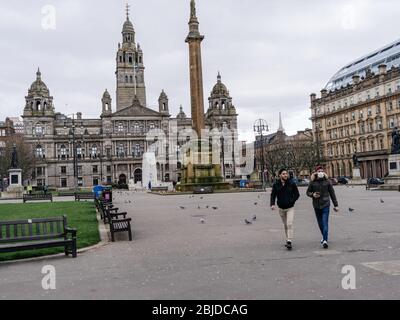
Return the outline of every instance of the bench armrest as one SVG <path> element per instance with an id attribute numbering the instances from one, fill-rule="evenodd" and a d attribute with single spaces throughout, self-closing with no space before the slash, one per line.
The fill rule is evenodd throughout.
<path id="1" fill-rule="evenodd" d="M 69 234 L 71 234 L 73 239 L 76 238 L 77 233 L 77 229 L 73 228 L 71 228 L 67 227 L 66 229 L 66 233 Z"/>
<path id="2" fill-rule="evenodd" d="M 112 211 L 117 211 L 120 209 L 118 208 L 108 208 L 110 209 L 106 209 L 111 212 Z"/>
<path id="3" fill-rule="evenodd" d="M 116 223 L 125 222 L 129 222 L 129 223 L 133 220 L 130 218 L 126 218 L 124 219 L 113 220 L 109 223 Z"/>
<path id="4" fill-rule="evenodd" d="M 125 218 L 126 218 L 127 212 L 122 212 L 118 213 L 110 213 L 111 218 L 115 217 L 119 218 L 117 217 L 122 216 Z"/>

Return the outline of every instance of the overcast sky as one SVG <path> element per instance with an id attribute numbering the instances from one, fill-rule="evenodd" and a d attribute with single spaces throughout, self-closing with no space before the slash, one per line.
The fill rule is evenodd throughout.
<path id="1" fill-rule="evenodd" d="M 278 113 L 282 112 L 284 128 L 289 135 L 310 126 L 309 95 L 313 92 L 319 93 L 332 75 L 347 63 L 400 38 L 399 24 L 400 4 L 397 0 L 309 0 L 305 1 L 291 0 L 196 0 L 201 33 L 205 35 L 202 47 L 205 100 L 216 82 L 217 71 L 221 72 L 223 82 L 227 85 L 239 114 L 239 127 L 242 139 L 253 140 L 252 125 L 259 117 L 269 121 L 273 133 L 278 127 Z M 37 67 L 41 69 L 43 78 L 53 96 L 57 112 L 68 113 L 82 112 L 85 118 L 99 118 L 101 111 L 101 98 L 106 87 L 111 94 L 115 111 L 115 59 L 118 42 L 122 39 L 121 32 L 125 16 L 125 0 L 72 0 L 44 1 L 36 0 L 10 1 L 0 0 L 0 118 L 22 115 L 28 88 L 35 79 Z M 188 31 L 190 0 L 129 0 L 136 37 L 144 52 L 145 75 L 148 105 L 157 110 L 159 94 L 163 88 L 169 96 L 171 113 L 176 116 L 182 103 L 186 115 L 190 116 L 188 48 L 184 41 Z M 55 10 L 55 29 L 47 29 L 51 24 L 45 5 L 52 5 Z"/>

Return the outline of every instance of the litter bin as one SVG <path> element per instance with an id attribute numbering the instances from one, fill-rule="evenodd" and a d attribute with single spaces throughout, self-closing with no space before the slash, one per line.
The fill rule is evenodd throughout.
<path id="1" fill-rule="evenodd" d="M 112 189 L 109 187 L 104 187 L 103 191 L 102 192 L 102 197 L 104 201 L 108 203 L 112 203 Z"/>
<path id="2" fill-rule="evenodd" d="M 95 199 L 99 199 L 103 197 L 103 193 L 105 188 L 104 186 L 97 186 L 93 187 L 93 192 L 95 195 Z"/>

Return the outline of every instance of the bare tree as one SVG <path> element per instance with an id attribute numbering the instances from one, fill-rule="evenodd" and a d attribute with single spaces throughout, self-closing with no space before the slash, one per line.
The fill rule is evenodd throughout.
<path id="1" fill-rule="evenodd" d="M 14 135 L 6 138 L 4 148 L 1 149 L 0 154 L 0 174 L 1 178 L 8 178 L 8 171 L 11 167 L 11 163 L 13 148 L 15 144 L 18 156 L 18 166 L 22 171 L 22 180 L 32 179 L 33 168 L 35 167 L 35 159 L 32 147 L 31 145 L 26 143 L 24 137 L 20 135 Z"/>

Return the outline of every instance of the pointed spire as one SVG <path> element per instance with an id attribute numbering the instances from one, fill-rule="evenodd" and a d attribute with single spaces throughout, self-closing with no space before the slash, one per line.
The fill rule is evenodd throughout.
<path id="1" fill-rule="evenodd" d="M 281 111 L 279 114 L 279 127 L 278 132 L 284 132 L 284 130 L 282 120 Z"/>
<path id="2" fill-rule="evenodd" d="M 37 80 L 41 80 L 41 74 L 40 69 L 38 66 L 38 70 L 36 74 L 37 76 Z"/>
<path id="3" fill-rule="evenodd" d="M 127 18 L 128 22 L 130 20 L 129 17 L 130 6 L 128 2 L 126 5 L 126 10 Z"/>
<path id="4" fill-rule="evenodd" d="M 180 112 L 183 112 L 183 107 L 184 106 L 180 105 Z"/>
<path id="5" fill-rule="evenodd" d="M 217 79 L 220 84 L 222 78 L 219 70 L 218 73 Z"/>

